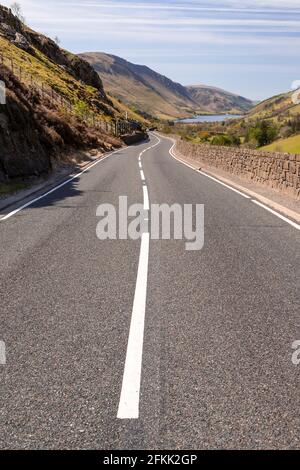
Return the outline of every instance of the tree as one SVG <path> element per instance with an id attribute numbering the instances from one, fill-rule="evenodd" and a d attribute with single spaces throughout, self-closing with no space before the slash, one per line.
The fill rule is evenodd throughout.
<path id="1" fill-rule="evenodd" d="M 226 146 L 239 146 L 241 142 L 240 143 L 240 139 L 238 136 L 232 135 L 222 134 L 224 135 L 216 135 L 211 139 L 210 143 L 211 145 Z"/>
<path id="2" fill-rule="evenodd" d="M 13 14 L 23 23 L 25 23 L 25 18 L 23 14 L 21 5 L 17 2 L 15 2 L 11 4 L 10 8 Z"/>
<path id="3" fill-rule="evenodd" d="M 54 40 L 57 45 L 59 46 L 61 42 L 60 38 L 57 36 L 55 36 Z"/>
<path id="4" fill-rule="evenodd" d="M 246 137 L 246 142 L 250 142 L 253 146 L 260 147 L 265 146 L 271 143 L 276 139 L 278 131 L 276 127 L 270 122 L 262 121 L 257 123 L 254 127 L 250 127 L 247 132 Z"/>

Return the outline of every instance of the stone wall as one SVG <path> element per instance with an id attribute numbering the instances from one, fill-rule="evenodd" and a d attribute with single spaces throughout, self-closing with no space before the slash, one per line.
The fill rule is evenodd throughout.
<path id="1" fill-rule="evenodd" d="M 181 140 L 177 140 L 176 148 L 176 152 L 189 159 L 198 162 L 200 167 L 215 168 L 219 168 L 227 172 L 271 188 L 289 195 L 296 199 L 300 200 L 300 155 L 274 152 L 270 152 L 239 148 L 204 145 L 194 144 Z"/>

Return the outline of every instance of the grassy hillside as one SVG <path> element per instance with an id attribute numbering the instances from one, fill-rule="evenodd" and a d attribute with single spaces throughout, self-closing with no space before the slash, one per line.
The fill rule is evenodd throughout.
<path id="1" fill-rule="evenodd" d="M 4 64 L 11 68 L 10 60 L 13 59 L 13 65 L 16 75 L 19 76 L 21 71 L 21 78 L 30 85 L 32 76 L 34 82 L 41 84 L 47 85 L 73 103 L 75 108 L 80 101 L 84 102 L 96 112 L 101 110 L 107 118 L 112 117 L 116 111 L 108 100 L 100 96 L 97 89 L 80 82 L 63 68 L 59 65 L 51 60 L 44 54 L 34 47 L 31 53 L 22 50 L 6 39 L 0 37 L 0 50 L 4 55 Z M 97 102 L 93 102 L 93 98 L 97 98 Z"/>
<path id="2" fill-rule="evenodd" d="M 94 52 L 79 55 L 92 65 L 99 74 L 109 94 L 121 100 L 134 109 L 163 120 L 188 117 L 195 114 L 220 113 L 231 112 L 238 113 L 243 112 L 251 107 L 250 101 L 224 91 L 210 87 L 185 87 L 152 70 L 148 67 L 131 63 L 118 57 L 102 53 Z"/>
<path id="3" fill-rule="evenodd" d="M 292 98 L 293 92 L 288 92 L 270 98 L 259 103 L 251 110 L 249 114 L 249 118 L 254 119 L 274 119 L 275 121 L 279 121 L 290 116 L 300 113 L 300 104 L 293 103 Z"/>
<path id="4" fill-rule="evenodd" d="M 292 153 L 296 153 L 300 154 L 300 135 L 296 135 L 285 139 L 280 139 L 275 141 L 271 144 L 267 146 L 261 148 L 262 150 L 273 151 Z"/>

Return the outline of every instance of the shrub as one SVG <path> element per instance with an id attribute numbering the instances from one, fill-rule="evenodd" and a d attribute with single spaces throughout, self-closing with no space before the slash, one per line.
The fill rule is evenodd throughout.
<path id="1" fill-rule="evenodd" d="M 217 135 L 213 137 L 210 143 L 211 145 L 228 146 L 238 146 L 240 145 L 240 141 L 239 137 L 232 135 L 227 135 L 223 134 L 225 135 Z"/>
<path id="2" fill-rule="evenodd" d="M 82 101 L 78 101 L 74 106 L 74 111 L 75 113 L 78 117 L 83 118 L 89 113 L 89 107 L 86 103 Z"/>
<path id="3" fill-rule="evenodd" d="M 273 142 L 276 138 L 279 132 L 272 122 L 262 121 L 255 124 L 257 125 L 248 128 L 245 141 L 250 143 L 252 147 L 253 146 L 260 147 L 265 146 Z"/>
<path id="4" fill-rule="evenodd" d="M 198 136 L 202 142 L 208 142 L 211 136 L 211 133 L 207 131 L 200 131 L 198 135 Z"/>

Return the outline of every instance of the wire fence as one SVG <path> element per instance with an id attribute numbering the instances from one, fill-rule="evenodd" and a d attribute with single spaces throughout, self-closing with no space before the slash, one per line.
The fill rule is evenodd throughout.
<path id="1" fill-rule="evenodd" d="M 41 97 L 47 97 L 57 109 L 62 109 L 66 112 L 81 119 L 87 126 L 114 136 L 120 136 L 132 132 L 137 129 L 138 125 L 136 122 L 132 121 L 118 119 L 109 121 L 99 118 L 99 115 L 89 110 L 76 110 L 75 103 L 73 103 L 49 85 L 45 83 L 36 76 L 28 72 L 13 60 L 14 59 L 0 52 L 0 64 L 5 66 L 10 69 L 13 74 L 23 83 L 32 87 L 39 93 Z"/>

